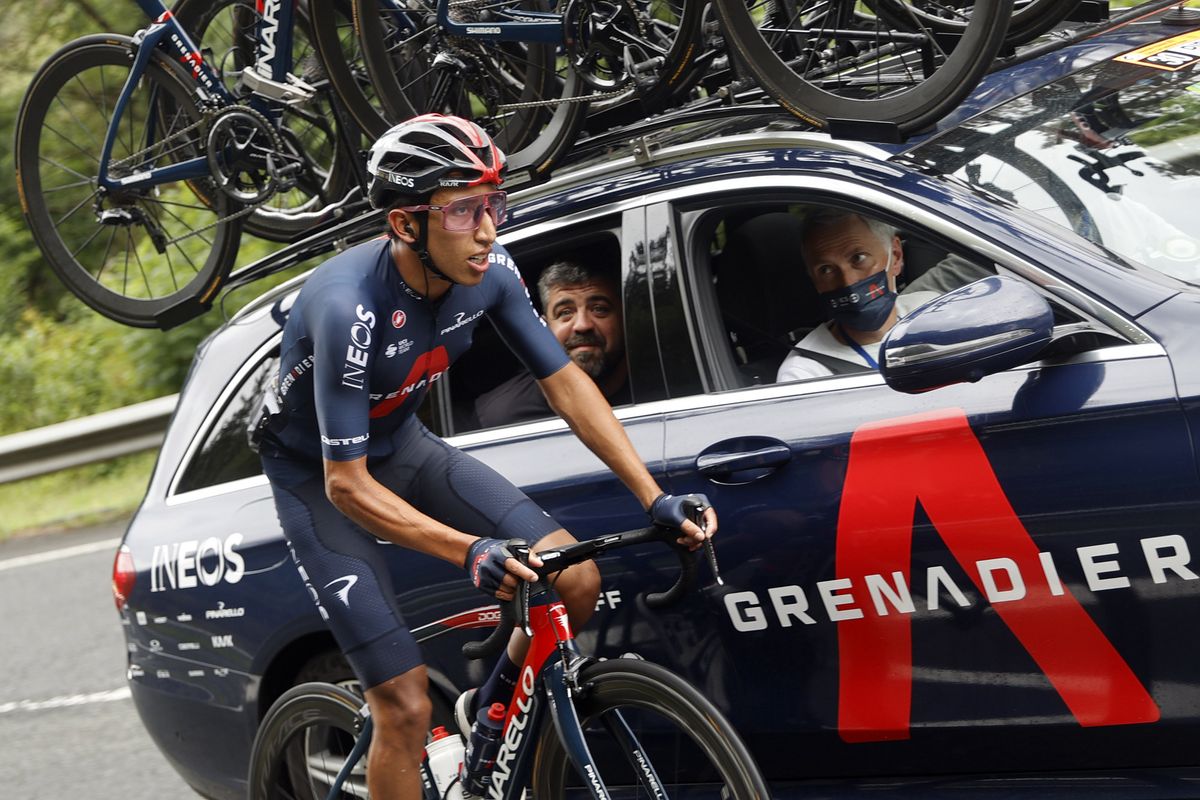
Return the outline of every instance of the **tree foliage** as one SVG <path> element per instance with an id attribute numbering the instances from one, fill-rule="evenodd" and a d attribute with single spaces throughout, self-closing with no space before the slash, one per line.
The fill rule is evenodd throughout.
<path id="1" fill-rule="evenodd" d="M 23 217 L 12 169 L 0 171 L 0 252 L 7 254 L 0 274 L 0 429 L 2 435 L 178 392 L 199 341 L 224 320 L 219 310 L 169 332 L 128 328 L 104 319 L 74 298 L 54 276 L 33 241 Z M 63 45 L 81 36 L 108 31 L 129 34 L 148 24 L 137 5 L 127 0 L 111 3 L 88 0 L 31 0 L 5 7 L 5 25 L 0 26 L 0 153 L 8 164 L 14 164 L 13 146 L 17 109 L 39 65 Z M 274 245 L 245 238 L 238 261 L 241 265 L 268 254 Z M 228 314 L 267 285 L 263 282 L 226 303 L 223 310 Z"/>

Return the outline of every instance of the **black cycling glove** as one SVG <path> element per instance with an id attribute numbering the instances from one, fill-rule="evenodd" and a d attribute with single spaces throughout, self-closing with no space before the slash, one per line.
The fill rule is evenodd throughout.
<path id="1" fill-rule="evenodd" d="M 692 513 L 699 514 L 712 505 L 704 494 L 691 494 L 680 496 L 663 493 L 654 500 L 648 512 L 651 519 L 654 523 L 667 527 L 680 528 L 685 520 L 692 519 Z"/>
<path id="2" fill-rule="evenodd" d="M 487 537 L 478 539 L 469 546 L 465 567 L 475 587 L 487 594 L 494 597 L 508 571 L 505 566 L 505 560 L 514 556 L 506 545 L 506 541 Z"/>

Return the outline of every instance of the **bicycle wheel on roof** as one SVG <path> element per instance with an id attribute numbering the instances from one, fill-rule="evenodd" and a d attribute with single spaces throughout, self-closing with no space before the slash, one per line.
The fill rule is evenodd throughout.
<path id="1" fill-rule="evenodd" d="M 952 110 L 974 87 L 1002 45 L 1012 0 L 980 0 L 960 34 L 947 36 L 924 25 L 913 31 L 901 30 L 851 0 L 716 0 L 728 44 L 765 91 L 792 114 L 821 129 L 836 128 L 839 123 L 866 123 L 868 132 L 889 132 L 902 137 L 928 127 Z"/>
<path id="2" fill-rule="evenodd" d="M 931 30 L 953 34 L 961 33 L 968 23 L 974 9 L 974 3 L 960 0 L 869 0 L 880 15 L 902 30 L 920 30 L 921 26 L 928 26 Z M 1006 45 L 1015 46 L 1031 41 L 1054 27 L 1078 4 L 1078 0 L 1015 0 L 1005 37 Z"/>
<path id="3" fill-rule="evenodd" d="M 123 110 L 107 166 L 108 184 L 101 183 L 101 154 L 117 100 L 130 74 L 136 48 L 128 37 L 107 34 L 81 38 L 63 47 L 38 70 L 19 108 L 16 130 L 17 181 L 26 220 L 49 265 L 70 290 L 93 309 L 118 322 L 139 327 L 170 327 L 172 308 L 211 302 L 236 257 L 240 228 L 232 202 L 214 186 L 203 165 L 208 129 L 177 66 L 156 53 Z M 144 177 L 166 167 L 183 168 L 186 175 L 150 184 Z"/>
<path id="4" fill-rule="evenodd" d="M 546 175 L 576 139 L 587 112 L 586 86 L 564 58 L 559 58 L 557 43 L 530 41 L 512 42 L 448 34 L 437 22 L 438 7 L 433 0 L 417 0 L 401 5 L 392 0 L 354 0 L 361 45 L 368 69 L 390 122 L 394 124 L 423 113 L 438 112 L 472 119 L 487 130 L 509 157 L 510 173 L 528 171 L 536 178 Z M 547 11 L 543 0 L 450 0 L 449 19 L 458 24 L 478 23 L 481 30 L 492 28 L 494 23 L 522 22 L 525 13 Z M 555 37 L 560 36 L 560 27 L 544 26 Z"/>
<path id="5" fill-rule="evenodd" d="M 279 107 L 278 131 L 281 148 L 273 157 L 296 163 L 293 185 L 278 191 L 246 217 L 244 230 L 263 239 L 280 242 L 294 241 L 322 220 L 322 212 L 336 206 L 358 181 L 360 167 L 354 154 L 361 145 L 358 132 L 344 129 L 334 109 L 335 91 L 329 72 L 330 68 L 348 70 L 348 65 L 337 61 L 325 64 L 313 46 L 314 29 L 308 15 L 307 4 L 297 4 L 292 39 L 292 73 L 314 90 L 307 101 Z M 176 20 L 187 30 L 197 44 L 211 54 L 211 65 L 235 96 L 242 71 L 256 62 L 261 13 L 255 0 L 182 0 L 175 7 Z M 338 143 L 342 135 L 350 139 L 349 148 Z"/>

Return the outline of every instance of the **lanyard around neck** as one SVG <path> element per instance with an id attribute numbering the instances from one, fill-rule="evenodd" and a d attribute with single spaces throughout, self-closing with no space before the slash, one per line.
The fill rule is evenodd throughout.
<path id="1" fill-rule="evenodd" d="M 875 359 L 857 342 L 853 338 L 849 336 L 844 327 L 839 324 L 839 330 L 842 337 L 849 345 L 865 362 L 871 369 L 878 370 L 879 366 Z"/>

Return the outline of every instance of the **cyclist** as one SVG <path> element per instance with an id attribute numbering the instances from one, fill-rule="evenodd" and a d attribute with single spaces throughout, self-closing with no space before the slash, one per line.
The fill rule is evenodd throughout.
<path id="1" fill-rule="evenodd" d="M 685 498 L 664 494 L 646 469 L 595 383 L 571 360 L 535 312 L 510 255 L 494 240 L 507 211 L 502 184 L 506 158 L 481 127 L 456 117 L 427 114 L 393 127 L 371 146 L 368 162 L 370 202 L 387 210 L 388 236 L 352 248 L 323 263 L 309 278 L 290 311 L 284 330 L 278 385 L 264 397 L 264 412 L 255 428 L 265 472 L 271 483 L 278 515 L 301 576 L 364 688 L 376 729 L 368 759 L 368 788 L 374 800 L 420 797 L 419 766 L 431 709 L 422 657 L 397 605 L 381 547 L 395 543 L 464 567 L 475 586 L 498 599 L 511 599 L 519 580 L 536 576 L 508 554 L 504 540 L 521 537 L 538 550 L 575 541 L 546 513 L 496 472 L 434 436 L 414 415 L 425 392 L 470 344 L 473 326 L 486 313 L 537 378 L 554 409 L 629 488 L 654 520 L 680 529 L 680 541 L 695 549 L 717 528 L 715 511 L 704 510 L 705 531 L 685 518 Z M 564 571 L 557 585 L 573 623 L 581 626 L 593 611 L 599 587 L 599 573 L 590 562 Z M 475 703 L 508 700 L 526 643 L 517 634 Z"/>

